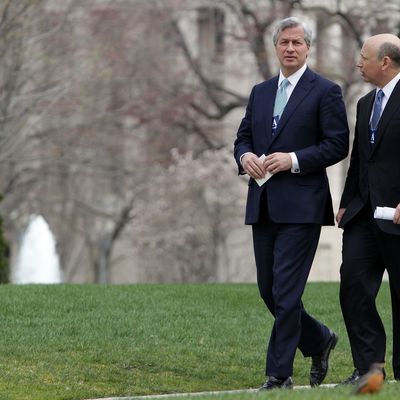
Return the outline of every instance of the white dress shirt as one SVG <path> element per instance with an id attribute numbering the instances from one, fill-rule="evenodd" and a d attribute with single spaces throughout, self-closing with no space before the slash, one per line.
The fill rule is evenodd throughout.
<path id="1" fill-rule="evenodd" d="M 289 102 L 289 99 L 295 87 L 303 74 L 307 68 L 308 67 L 305 63 L 302 67 L 293 74 L 286 78 L 289 82 L 290 84 L 287 85 L 286 90 L 287 99 Z M 294 152 L 290 152 L 289 154 L 291 158 L 292 162 L 291 172 L 294 173 L 300 173 L 300 168 L 296 154 Z M 278 83 L 278 88 L 280 84 L 285 78 L 285 77 L 282 73 L 282 71 L 280 71 Z"/>

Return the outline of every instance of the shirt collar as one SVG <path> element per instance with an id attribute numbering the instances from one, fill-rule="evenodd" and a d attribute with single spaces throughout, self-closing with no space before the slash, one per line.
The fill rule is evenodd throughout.
<path id="1" fill-rule="evenodd" d="M 400 79 L 400 73 L 398 73 L 395 77 L 382 88 L 382 92 L 383 91 L 386 98 L 388 99 L 393 91 L 396 85 Z M 376 92 L 381 89 L 379 88 L 377 88 L 376 91 Z"/>
<path id="2" fill-rule="evenodd" d="M 287 79 L 294 88 L 298 82 L 303 74 L 307 68 L 307 66 L 305 63 L 302 67 L 293 74 L 285 78 L 285 77 L 282 73 L 282 71 L 280 71 L 278 83 L 278 87 L 284 79 Z"/>

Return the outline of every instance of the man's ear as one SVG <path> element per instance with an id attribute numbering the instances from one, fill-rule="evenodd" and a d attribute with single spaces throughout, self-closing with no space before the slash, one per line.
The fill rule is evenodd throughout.
<path id="1" fill-rule="evenodd" d="M 382 62 L 382 70 L 386 70 L 387 68 L 391 66 L 392 62 L 392 61 L 389 56 L 384 56 L 381 62 Z"/>

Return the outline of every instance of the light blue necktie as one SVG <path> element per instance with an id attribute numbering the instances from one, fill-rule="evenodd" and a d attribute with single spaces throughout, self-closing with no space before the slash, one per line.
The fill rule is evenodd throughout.
<path id="1" fill-rule="evenodd" d="M 376 93 L 373 109 L 373 111 L 370 123 L 370 143 L 373 144 L 375 143 L 375 138 L 379 121 L 381 115 L 382 105 L 382 101 L 384 94 L 384 93 L 381 89 Z"/>
<path id="2" fill-rule="evenodd" d="M 273 114 L 272 129 L 272 135 L 274 135 L 275 131 L 280 119 L 280 117 L 286 105 L 287 101 L 286 88 L 290 83 L 288 79 L 284 79 L 279 86 L 276 96 L 275 101 Z"/>

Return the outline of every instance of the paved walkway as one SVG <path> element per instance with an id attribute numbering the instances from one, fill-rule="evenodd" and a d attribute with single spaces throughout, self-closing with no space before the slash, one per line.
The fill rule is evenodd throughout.
<path id="1" fill-rule="evenodd" d="M 245 389 L 241 390 L 217 391 L 202 392 L 186 393 L 177 393 L 154 395 L 135 396 L 127 397 L 114 397 L 94 399 L 89 400 L 142 400 L 171 399 L 179 397 L 187 396 L 191 396 L 196 397 L 207 395 L 233 394 L 248 393 L 254 393 L 260 391 L 257 389 Z M 305 385 L 303 386 L 294 386 L 293 389 L 310 389 L 310 385 Z M 336 384 L 323 384 L 319 386 L 322 387 L 331 388 L 336 386 Z"/>

